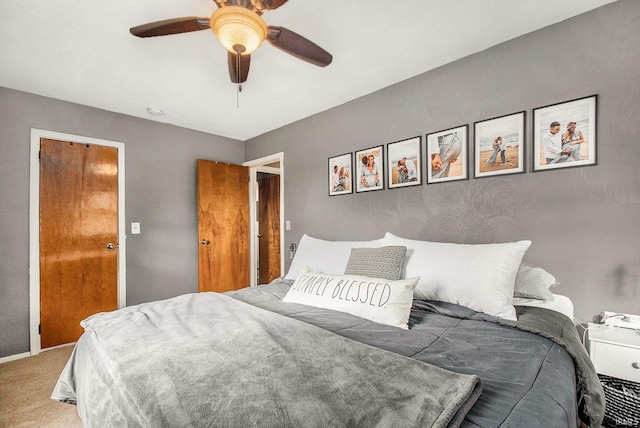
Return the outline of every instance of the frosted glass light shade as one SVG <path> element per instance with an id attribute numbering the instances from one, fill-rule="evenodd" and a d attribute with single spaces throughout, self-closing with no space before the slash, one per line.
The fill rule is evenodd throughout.
<path id="1" fill-rule="evenodd" d="M 256 50 L 264 40 L 267 34 L 267 27 L 263 19 L 257 14 L 250 10 L 240 6 L 225 6 L 220 8 L 211 16 L 210 25 L 217 38 L 228 51 L 235 53 L 250 54 Z M 238 46 L 242 46 L 244 50 L 238 48 Z"/>

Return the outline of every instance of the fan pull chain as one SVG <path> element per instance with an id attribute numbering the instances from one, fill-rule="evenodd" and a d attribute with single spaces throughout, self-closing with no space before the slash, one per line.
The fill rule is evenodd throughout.
<path id="1" fill-rule="evenodd" d="M 240 69 L 241 63 L 240 58 L 240 54 L 238 51 L 236 54 L 236 70 L 237 90 L 237 103 L 236 108 L 239 109 L 239 96 L 241 91 L 240 76 Z"/>
<path id="2" fill-rule="evenodd" d="M 241 67 L 242 65 L 241 54 L 246 51 L 246 47 L 241 44 L 233 44 L 233 50 L 235 51 L 236 69 L 236 73 L 237 93 L 236 106 L 239 110 L 239 100 L 240 92 L 242 92 L 241 76 L 242 74 Z"/>
<path id="3" fill-rule="evenodd" d="M 236 53 L 236 66 L 237 88 L 237 93 L 236 108 L 239 109 L 239 100 L 240 94 L 242 91 L 242 85 L 240 81 L 241 80 L 240 75 L 241 77 L 241 54 L 239 50 L 237 50 Z"/>

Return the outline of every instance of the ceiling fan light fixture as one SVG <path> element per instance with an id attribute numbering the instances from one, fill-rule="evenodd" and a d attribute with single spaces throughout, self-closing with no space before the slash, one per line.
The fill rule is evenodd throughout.
<path id="1" fill-rule="evenodd" d="M 258 14 L 246 8 L 239 6 L 225 6 L 220 8 L 211 16 L 210 23 L 211 28 L 219 40 L 226 49 L 233 53 L 239 53 L 243 55 L 248 55 L 255 51 L 266 38 L 268 30 L 265 22 Z"/>

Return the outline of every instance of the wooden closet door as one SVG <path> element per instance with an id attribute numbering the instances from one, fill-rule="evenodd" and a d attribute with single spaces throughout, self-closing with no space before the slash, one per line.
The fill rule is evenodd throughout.
<path id="1" fill-rule="evenodd" d="M 77 341 L 83 331 L 79 323 L 83 319 L 98 312 L 117 310 L 118 180 L 118 148 L 46 139 L 41 139 L 40 164 L 40 256 L 41 346 L 45 348 Z"/>
<path id="2" fill-rule="evenodd" d="M 222 292 L 250 286 L 249 268 L 250 264 L 249 219 L 249 171 L 247 167 L 199 159 L 197 163 L 197 175 L 198 179 L 197 190 L 198 218 L 198 290 Z"/>

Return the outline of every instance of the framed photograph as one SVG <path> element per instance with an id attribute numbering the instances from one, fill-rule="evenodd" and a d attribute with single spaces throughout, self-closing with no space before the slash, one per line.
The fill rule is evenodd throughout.
<path id="1" fill-rule="evenodd" d="M 387 144 L 388 173 L 388 189 L 403 187 L 413 186 L 422 184 L 421 153 L 422 138 L 420 136 Z"/>
<path id="2" fill-rule="evenodd" d="M 591 165 L 596 165 L 596 148 L 597 94 L 588 97 L 533 109 L 533 171 Z"/>
<path id="3" fill-rule="evenodd" d="M 475 145 L 474 144 L 475 172 L 474 177 L 479 178 L 483 177 L 524 172 L 525 126 L 525 111 L 520 112 L 474 123 Z"/>
<path id="4" fill-rule="evenodd" d="M 355 152 L 354 165 L 355 188 L 357 193 L 370 191 L 381 190 L 384 188 L 384 169 L 383 146 L 378 146 L 371 148 L 362 150 Z"/>
<path id="5" fill-rule="evenodd" d="M 328 159 L 328 168 L 329 196 L 349 194 L 353 193 L 352 168 L 352 153 L 347 153 L 339 156 L 332 157 Z"/>
<path id="6" fill-rule="evenodd" d="M 464 125 L 457 127 L 437 132 L 426 135 L 427 151 L 426 163 L 427 167 L 427 184 L 468 179 L 468 125 Z"/>

